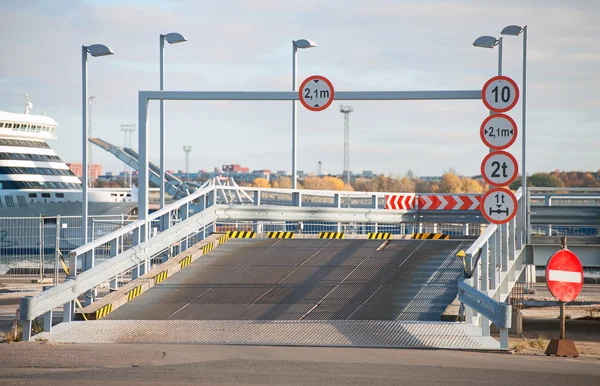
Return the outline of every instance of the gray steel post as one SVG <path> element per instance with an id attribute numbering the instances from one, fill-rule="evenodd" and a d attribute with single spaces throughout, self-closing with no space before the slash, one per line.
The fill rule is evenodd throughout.
<path id="1" fill-rule="evenodd" d="M 63 322 L 71 322 L 73 317 L 73 301 L 68 301 L 70 302 L 65 303 L 63 309 Z"/>
<path id="2" fill-rule="evenodd" d="M 22 341 L 31 341 L 31 336 L 32 336 L 31 332 L 32 328 L 32 320 L 22 320 Z"/>
<path id="3" fill-rule="evenodd" d="M 82 244 L 87 244 L 88 240 L 87 238 L 88 194 L 88 156 L 87 151 L 88 133 L 86 128 L 87 116 L 87 51 L 85 46 L 82 46 L 82 182 Z"/>
<path id="4" fill-rule="evenodd" d="M 53 311 L 52 310 L 45 312 L 43 319 L 43 331 L 46 332 L 51 332 L 52 324 L 52 316 Z"/>
<path id="5" fill-rule="evenodd" d="M 43 215 L 40 215 L 39 220 L 39 270 L 40 268 L 39 277 L 40 281 L 43 280 L 44 276 L 44 224 Z"/>
<path id="6" fill-rule="evenodd" d="M 160 99 L 160 104 L 160 171 L 160 208 L 163 208 L 165 204 L 165 144 L 164 121 L 164 100 Z M 160 90 L 164 90 L 164 37 L 162 34 L 159 36 L 160 44 Z"/>
<path id="7" fill-rule="evenodd" d="M 295 99 L 292 102 L 292 189 L 297 189 L 297 132 L 296 128 L 297 122 L 297 104 Z M 292 90 L 296 92 L 297 82 L 297 51 L 298 49 L 294 41 L 292 41 L 293 49 L 293 56 L 292 79 Z"/>
<path id="8" fill-rule="evenodd" d="M 527 178 L 526 169 L 527 147 L 526 142 L 527 138 L 526 133 L 526 89 L 526 81 L 527 49 L 527 28 L 526 24 L 523 28 L 523 63 L 522 90 L 521 102 L 522 104 L 522 157 L 522 187 L 523 197 L 528 200 Z M 529 243 L 529 229 L 528 206 L 526 203 L 523 209 L 523 219 L 524 229 L 526 233 L 525 236 L 525 242 Z"/>
<path id="9" fill-rule="evenodd" d="M 502 69 L 503 43 L 503 39 L 501 36 L 498 40 L 498 49 L 499 47 L 498 54 L 498 75 L 501 76 L 502 74 Z"/>
<path id="10" fill-rule="evenodd" d="M 54 279 L 54 286 L 58 285 L 58 274 L 60 267 L 60 236 L 61 222 L 60 215 L 58 215 L 56 221 L 55 247 L 55 256 Z"/>
<path id="11" fill-rule="evenodd" d="M 140 91 L 138 101 L 139 110 L 138 121 L 138 125 L 139 169 L 139 179 L 138 183 L 139 187 L 138 196 L 138 219 L 143 220 L 146 224 L 142 226 L 142 231 L 139 236 L 139 243 L 143 242 L 147 239 L 148 229 L 148 186 L 149 176 L 148 172 L 149 156 L 148 140 L 149 132 L 147 123 L 148 117 L 148 101 Z"/>

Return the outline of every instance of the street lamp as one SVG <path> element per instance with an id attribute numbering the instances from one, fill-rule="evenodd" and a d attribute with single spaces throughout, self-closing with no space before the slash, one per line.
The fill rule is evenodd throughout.
<path id="1" fill-rule="evenodd" d="M 498 54 L 498 75 L 502 75 L 502 49 L 503 37 L 497 38 L 490 36 L 481 36 L 475 40 L 473 44 L 475 47 L 488 48 L 494 48 L 497 44 L 499 49 Z"/>
<path id="2" fill-rule="evenodd" d="M 107 46 L 100 44 L 95 44 L 88 46 L 82 46 L 82 240 L 85 245 L 88 241 L 87 225 L 88 221 L 88 157 L 87 151 L 88 139 L 88 134 L 86 126 L 87 120 L 87 105 L 88 101 L 87 94 L 87 59 L 88 53 L 94 57 L 112 55 L 113 51 Z"/>
<path id="3" fill-rule="evenodd" d="M 292 189 L 297 189 L 297 146 L 296 144 L 297 140 L 297 133 L 296 129 L 297 119 L 297 104 L 295 99 L 292 102 Z M 304 39 L 300 39 L 298 40 L 292 41 L 293 45 L 293 56 L 292 79 L 292 87 L 293 91 L 296 91 L 297 83 L 297 53 L 298 49 L 305 49 L 318 46 L 315 42 Z"/>
<path id="4" fill-rule="evenodd" d="M 522 72 L 523 70 L 521 90 L 522 93 L 521 97 L 522 109 L 522 159 L 522 185 L 523 201 L 525 204 L 523 210 L 523 222 L 526 232 L 525 241 L 529 242 L 529 223 L 527 206 L 528 202 L 527 195 L 526 157 L 527 153 L 526 140 L 526 80 L 527 36 L 527 26 L 522 27 L 515 25 L 511 25 L 504 28 L 500 33 L 503 35 L 519 36 L 522 32 L 523 38 L 523 59 Z"/>
<path id="5" fill-rule="evenodd" d="M 165 201 L 165 145 L 164 122 L 164 100 L 160 99 L 160 104 L 160 180 L 160 208 L 164 207 Z M 165 35 L 161 34 L 159 37 L 160 45 L 160 90 L 164 90 L 164 42 L 167 41 L 170 45 L 187 41 L 184 36 L 178 33 L 169 33 Z"/>

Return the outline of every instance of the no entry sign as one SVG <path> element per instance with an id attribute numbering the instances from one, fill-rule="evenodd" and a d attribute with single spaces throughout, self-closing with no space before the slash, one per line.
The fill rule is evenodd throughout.
<path id="1" fill-rule="evenodd" d="M 327 78 L 317 75 L 313 75 L 304 80 L 299 89 L 299 98 L 304 107 L 312 111 L 321 111 L 330 106 L 334 98 L 334 88 L 331 82 Z"/>
<path id="2" fill-rule="evenodd" d="M 546 268 L 546 280 L 548 288 L 554 297 L 563 302 L 569 302 L 574 300 L 579 294 L 583 285 L 583 271 L 582 266 L 578 258 L 574 253 L 567 249 L 563 249 L 555 253 L 550 259 Z"/>

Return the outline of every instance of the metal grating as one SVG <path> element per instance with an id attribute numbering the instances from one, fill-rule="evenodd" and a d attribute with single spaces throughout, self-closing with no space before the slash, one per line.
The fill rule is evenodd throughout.
<path id="1" fill-rule="evenodd" d="M 393 240 L 382 251 L 376 251 L 383 242 L 371 240 L 269 239 L 240 240 L 229 241 L 220 248 L 199 259 L 185 269 L 144 293 L 130 303 L 115 310 L 104 319 L 239 320 L 417 320 L 439 321 L 441 313 L 457 294 L 457 282 L 463 273 L 460 262 L 455 256 L 456 252 L 466 246 L 460 241 Z"/>
<path id="2" fill-rule="evenodd" d="M 164 320 L 158 321 L 122 320 L 99 320 L 101 321 L 75 322 L 62 325 L 53 333 L 43 334 L 52 342 L 96 343 L 190 343 L 217 344 L 266 345 L 335 346 L 370 347 L 416 347 L 478 349 L 498 349 L 499 344 L 491 337 L 476 337 L 474 327 L 455 323 L 432 322 L 366 321 L 256 321 Z"/>

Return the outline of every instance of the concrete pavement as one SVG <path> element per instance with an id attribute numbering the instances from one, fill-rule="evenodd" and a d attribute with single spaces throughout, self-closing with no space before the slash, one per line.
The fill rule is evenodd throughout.
<path id="1" fill-rule="evenodd" d="M 502 385 L 507 384 L 560 385 L 594 384 L 600 375 L 600 361 L 596 358 L 561 358 L 457 351 L 290 347 L 211 346 L 207 345 L 124 345 L 54 345 L 34 343 L 0 345 L 0 385 L 20 384 L 100 385 L 165 384 L 175 385 L 198 384 L 293 384 L 349 385 L 370 384 L 381 385 L 416 384 L 423 385 L 456 384 L 481 384 Z"/>

